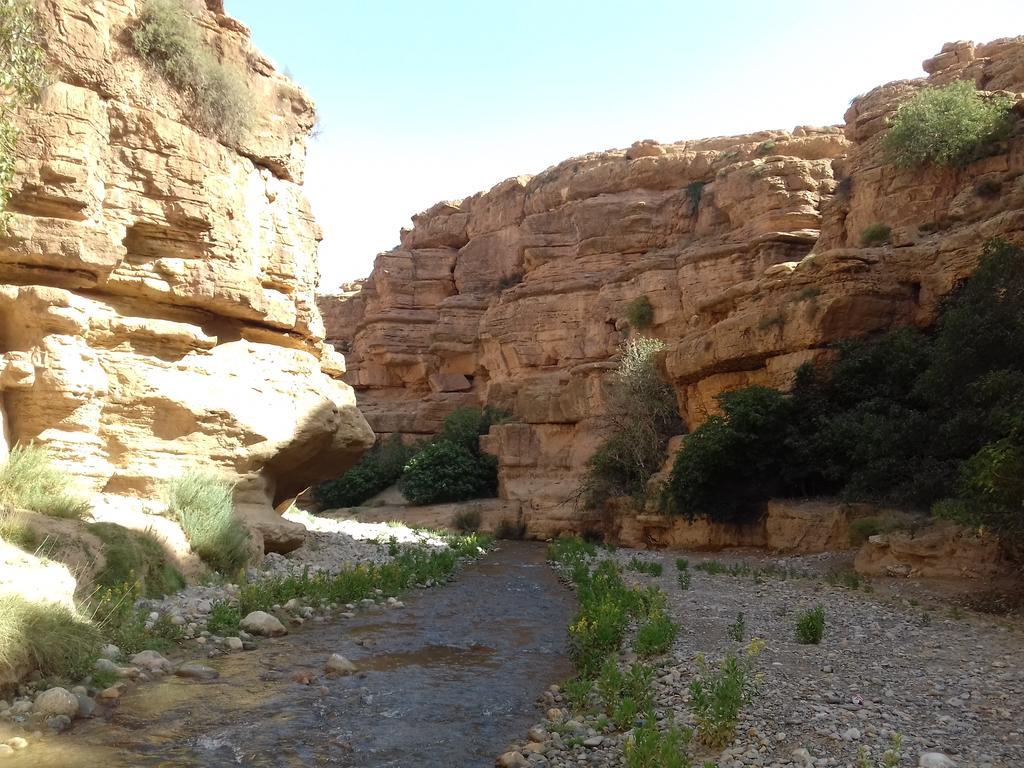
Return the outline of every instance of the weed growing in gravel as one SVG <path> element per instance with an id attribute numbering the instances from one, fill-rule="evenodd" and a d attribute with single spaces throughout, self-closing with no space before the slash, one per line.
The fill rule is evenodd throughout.
<path id="1" fill-rule="evenodd" d="M 663 567 L 661 563 L 650 561 L 646 561 L 634 556 L 629 562 L 627 567 L 631 570 L 651 576 L 661 576 L 663 572 Z"/>
<path id="2" fill-rule="evenodd" d="M 755 672 L 756 661 L 764 647 L 764 641 L 754 637 L 741 655 L 726 654 L 717 669 L 710 667 L 702 653 L 697 659 L 698 675 L 690 686 L 690 707 L 698 726 L 698 735 L 701 742 L 712 749 L 721 749 L 733 741 L 741 709 L 752 700 L 758 689 L 759 680 Z"/>
<path id="3" fill-rule="evenodd" d="M 678 635 L 679 626 L 671 620 L 666 612 L 662 609 L 651 613 L 638 629 L 636 638 L 635 647 L 638 654 L 642 656 L 654 656 L 663 654 L 669 650 Z"/>
<path id="4" fill-rule="evenodd" d="M 738 642 L 742 642 L 745 640 L 746 630 L 745 618 L 743 613 L 739 612 L 737 615 L 736 621 L 728 627 L 727 632 L 730 638 Z"/>
<path id="5" fill-rule="evenodd" d="M 819 605 L 812 609 L 801 612 L 797 617 L 796 628 L 797 639 L 802 644 L 820 644 L 825 628 L 825 615 L 823 607 Z"/>
<path id="6" fill-rule="evenodd" d="M 692 764 L 684 750 L 692 739 L 692 731 L 671 725 L 664 731 L 658 731 L 656 720 L 652 717 L 647 717 L 641 726 L 635 729 L 631 738 L 625 742 L 624 753 L 626 768 L 690 768 Z"/>
<path id="7" fill-rule="evenodd" d="M 857 768 L 895 768 L 899 765 L 902 755 L 902 734 L 896 733 L 891 737 L 890 746 L 882 755 L 881 763 L 875 763 L 871 758 L 866 747 L 862 745 L 858 748 L 857 759 Z"/>
<path id="8" fill-rule="evenodd" d="M 597 546 L 576 537 L 561 537 L 556 539 L 549 544 L 547 553 L 548 559 L 566 566 L 572 568 L 577 564 L 583 562 L 596 556 Z"/>
<path id="9" fill-rule="evenodd" d="M 740 563 L 726 564 L 716 560 L 712 560 L 695 564 L 694 569 L 713 575 L 728 575 L 734 577 L 750 577 L 759 582 L 762 578 L 776 578 L 784 580 L 790 578 L 797 577 L 802 574 L 797 570 L 771 565 L 755 568 L 746 563 Z"/>
<path id="10" fill-rule="evenodd" d="M 236 635 L 240 629 L 241 614 L 237 607 L 225 600 L 219 600 L 212 603 L 210 615 L 207 621 L 207 629 L 215 635 L 232 636 Z"/>
<path id="11" fill-rule="evenodd" d="M 653 706 L 650 688 L 654 673 L 651 667 L 639 663 L 633 664 L 624 674 L 614 658 L 609 656 L 605 661 L 596 680 L 595 686 L 605 711 L 616 723 L 619 728 L 629 728 L 638 712 L 647 710 Z M 621 723 L 627 721 L 624 727 Z"/>
<path id="12" fill-rule="evenodd" d="M 190 471 L 167 483 L 165 490 L 169 510 L 181 525 L 192 549 L 209 567 L 226 575 L 233 575 L 243 568 L 248 560 L 249 537 L 246 528 L 233 514 L 233 486 L 225 480 L 211 473 L 202 471 Z"/>
<path id="13" fill-rule="evenodd" d="M 683 591 L 689 590 L 691 585 L 691 572 L 687 569 L 678 572 L 677 576 L 678 584 Z"/>
<path id="14" fill-rule="evenodd" d="M 678 557 L 675 562 L 677 570 L 681 572 L 689 569 L 690 564 L 688 559 L 684 557 Z"/>
<path id="15" fill-rule="evenodd" d="M 829 573 L 826 578 L 829 584 L 833 586 L 839 586 L 854 590 L 860 589 L 867 583 L 864 579 L 854 571 L 850 570 L 844 571 L 837 571 Z"/>
<path id="16" fill-rule="evenodd" d="M 135 601 L 138 596 L 139 585 L 126 583 L 107 588 L 98 588 L 88 600 L 93 620 L 104 638 L 118 647 L 126 654 L 132 654 L 145 650 L 165 651 L 182 638 L 183 634 L 182 628 L 171 623 L 167 615 L 161 616 L 147 628 L 148 611 L 135 608 Z"/>
<path id="17" fill-rule="evenodd" d="M 563 689 L 573 711 L 578 712 L 586 710 L 590 694 L 593 688 L 593 682 L 589 679 L 583 677 L 579 677 L 565 682 Z"/>

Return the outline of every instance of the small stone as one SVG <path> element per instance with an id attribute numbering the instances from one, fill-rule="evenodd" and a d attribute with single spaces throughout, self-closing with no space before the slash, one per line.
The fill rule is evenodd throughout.
<path id="1" fill-rule="evenodd" d="M 15 751 L 14 748 L 7 744 L 0 744 L 0 758 L 5 758 L 13 755 Z"/>
<path id="2" fill-rule="evenodd" d="M 208 680 L 218 679 L 220 673 L 211 667 L 195 662 L 186 662 L 178 667 L 175 673 L 177 676 L 189 679 Z"/>
<path id="3" fill-rule="evenodd" d="M 541 726 L 534 726 L 528 730 L 528 738 L 532 741 L 541 742 L 546 741 L 547 733 Z"/>
<path id="4" fill-rule="evenodd" d="M 858 741 L 861 737 L 861 733 L 859 729 L 851 727 L 842 733 L 842 738 L 847 741 Z"/>
<path id="5" fill-rule="evenodd" d="M 86 719 L 92 717 L 96 707 L 95 701 L 86 694 L 78 694 L 76 695 L 79 705 L 76 717 Z"/>
<path id="6" fill-rule="evenodd" d="M 339 654 L 332 654 L 327 661 L 325 666 L 325 670 L 328 674 L 344 676 L 354 674 L 357 670 L 356 666 L 349 660 L 345 657 Z"/>
<path id="7" fill-rule="evenodd" d="M 280 636 L 288 633 L 287 630 L 276 617 L 263 611 L 254 611 L 242 619 L 241 626 L 249 632 L 258 635 L 270 637 Z"/>
<path id="8" fill-rule="evenodd" d="M 119 699 L 122 694 L 122 690 L 120 686 L 111 686 L 105 689 L 98 694 L 98 698 L 108 701 L 113 701 Z"/>
<path id="9" fill-rule="evenodd" d="M 808 750 L 802 747 L 793 750 L 791 754 L 794 759 L 800 762 L 805 766 L 810 766 L 814 765 L 814 761 Z"/>
<path id="10" fill-rule="evenodd" d="M 18 736 L 10 738 L 6 741 L 6 745 L 10 747 L 14 750 L 22 750 L 28 747 L 28 742 L 25 738 Z"/>
<path id="11" fill-rule="evenodd" d="M 131 657 L 131 663 L 136 666 L 151 672 L 169 672 L 173 668 L 171 662 L 155 651 L 149 650 L 137 653 Z"/>
<path id="12" fill-rule="evenodd" d="M 56 733 L 64 732 L 70 728 L 72 722 L 70 717 L 65 715 L 55 715 L 46 719 L 46 726 Z"/>
<path id="13" fill-rule="evenodd" d="M 604 739 L 601 735 L 597 735 L 583 740 L 583 745 L 589 747 L 597 747 L 604 743 Z"/>
<path id="14" fill-rule="evenodd" d="M 550 708 L 547 712 L 547 719 L 554 722 L 558 722 L 562 720 L 564 716 L 564 714 L 562 710 L 558 708 Z"/>
<path id="15" fill-rule="evenodd" d="M 503 768 L 527 768 L 530 764 L 524 756 L 519 751 L 511 751 L 505 753 L 498 758 L 497 765 Z"/>
<path id="16" fill-rule="evenodd" d="M 75 716 L 79 710 L 79 702 L 77 697 L 64 688 L 56 687 L 39 694 L 35 700 L 35 708 L 38 713 L 44 716 L 65 716 L 69 718 Z"/>
<path id="17" fill-rule="evenodd" d="M 943 753 L 935 752 L 927 752 L 920 755 L 918 764 L 919 768 L 956 768 L 956 763 Z"/>
<path id="18" fill-rule="evenodd" d="M 239 651 L 243 650 L 243 642 L 240 638 L 236 637 L 229 637 L 225 639 L 225 644 L 229 650 L 234 651 Z"/>
<path id="19" fill-rule="evenodd" d="M 300 601 L 296 598 L 291 598 L 283 606 L 285 610 L 292 612 L 299 610 L 302 606 Z"/>

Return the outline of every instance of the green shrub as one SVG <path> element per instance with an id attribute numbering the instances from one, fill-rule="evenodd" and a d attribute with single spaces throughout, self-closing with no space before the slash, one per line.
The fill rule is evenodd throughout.
<path id="1" fill-rule="evenodd" d="M 663 567 L 661 563 L 653 561 L 643 560 L 635 556 L 633 556 L 627 565 L 628 569 L 641 573 L 656 577 L 662 575 Z"/>
<path id="2" fill-rule="evenodd" d="M 186 585 L 181 573 L 168 562 L 167 554 L 161 544 L 152 536 L 144 532 L 134 531 L 112 523 L 93 523 L 87 529 L 103 541 L 105 565 L 95 578 L 96 584 L 106 587 L 137 583 L 141 594 L 146 597 L 155 598 L 178 591 Z"/>
<path id="3" fill-rule="evenodd" d="M 408 463 L 399 482 L 399 488 L 411 504 L 418 505 L 460 501 L 497 495 L 497 463 L 495 458 L 486 454 L 475 455 L 462 445 L 446 441 L 438 441 L 428 445 Z"/>
<path id="4" fill-rule="evenodd" d="M 973 82 L 961 80 L 944 86 L 925 88 L 901 106 L 882 142 L 889 161 L 901 167 L 913 168 L 928 163 L 957 166 L 965 164 L 981 156 L 994 143 L 1006 139 L 1012 134 L 1016 122 L 1011 111 L 1012 100 L 1001 96 L 985 97 L 978 93 Z"/>
<path id="5" fill-rule="evenodd" d="M 14 177 L 16 145 L 20 133 L 12 120 L 18 109 L 35 100 L 46 79 L 44 54 L 40 41 L 41 36 L 35 4 L 26 0 L 0 0 L 0 92 L 3 96 L 0 100 L 0 233 L 6 230 L 8 216 L 6 209 L 11 194 L 10 185 Z"/>
<path id="6" fill-rule="evenodd" d="M 780 392 L 763 387 L 749 387 L 726 393 L 719 398 L 724 415 L 712 417 L 685 438 L 663 492 L 663 505 L 667 510 L 691 518 L 706 516 L 716 521 L 733 522 L 748 522 L 761 516 L 763 502 L 780 490 L 781 480 L 778 470 L 780 455 L 779 435 L 784 435 L 792 413 L 791 404 Z"/>
<path id="7" fill-rule="evenodd" d="M 874 247 L 884 245 L 890 241 L 892 231 L 890 226 L 885 224 L 876 222 L 869 225 L 862 231 L 861 238 L 861 244 L 866 247 Z"/>
<path id="8" fill-rule="evenodd" d="M 212 603 L 209 617 L 207 621 L 207 630 L 215 635 L 228 636 L 237 635 L 240 630 L 241 613 L 237 607 L 225 600 L 219 600 Z"/>
<path id="9" fill-rule="evenodd" d="M 62 471 L 53 466 L 51 458 L 46 450 L 38 447 L 17 445 L 11 450 L 7 459 L 0 467 L 0 507 L 13 507 L 61 518 L 80 518 L 86 515 L 90 508 L 90 502 L 72 493 L 69 477 Z"/>
<path id="10" fill-rule="evenodd" d="M 463 533 L 469 533 L 478 531 L 482 522 L 482 514 L 479 509 L 473 508 L 474 509 L 461 510 L 454 515 L 452 522 L 452 527 L 456 530 Z"/>
<path id="11" fill-rule="evenodd" d="M 164 652 L 182 639 L 184 629 L 171 623 L 169 615 L 164 614 L 148 628 L 148 610 L 135 607 L 135 601 L 138 596 L 138 584 L 121 583 L 111 587 L 100 587 L 89 598 L 89 607 L 94 622 L 105 640 L 114 644 L 125 654 L 132 654 L 145 650 Z"/>
<path id="12" fill-rule="evenodd" d="M 491 426 L 504 422 L 508 417 L 504 412 L 486 405 L 483 409 L 467 407 L 456 409 L 445 418 L 442 428 L 436 438 L 436 442 L 448 442 L 459 446 L 475 455 L 480 455 L 479 438 L 488 434 Z"/>
<path id="13" fill-rule="evenodd" d="M 180 523 L 193 551 L 214 570 L 226 575 L 234 575 L 248 563 L 248 534 L 244 526 L 233 514 L 233 486 L 215 475 L 201 471 L 190 471 L 167 484 L 166 491 L 168 508 Z"/>
<path id="14" fill-rule="evenodd" d="M 823 637 L 825 629 L 825 614 L 822 606 L 817 606 L 813 609 L 803 611 L 797 616 L 796 629 L 797 639 L 802 644 L 819 644 Z"/>
<path id="15" fill-rule="evenodd" d="M 739 612 L 734 623 L 727 628 L 727 633 L 730 638 L 737 642 L 744 642 L 746 635 L 746 626 L 744 614 Z"/>
<path id="16" fill-rule="evenodd" d="M 664 610 L 660 610 L 653 613 L 644 619 L 638 628 L 635 645 L 636 652 L 642 657 L 656 656 L 666 653 L 672 646 L 678 634 L 679 626 L 673 622 Z"/>
<path id="17" fill-rule="evenodd" d="M 379 441 L 352 467 L 338 478 L 319 485 L 313 491 L 314 499 L 325 509 L 331 509 L 358 506 L 389 487 L 398 481 L 407 463 L 419 449 L 419 445 L 406 445 L 399 434 L 393 434 L 387 438 Z"/>
<path id="18" fill-rule="evenodd" d="M 0 506 L 0 538 L 26 551 L 34 551 L 40 546 L 41 541 L 37 533 L 28 522 L 26 514 L 22 510 Z"/>
<path id="19" fill-rule="evenodd" d="M 703 189 L 709 183 L 705 181 L 694 181 L 687 185 L 686 190 L 686 198 L 688 203 L 689 213 L 691 217 L 696 217 L 699 211 L 700 204 L 703 194 Z"/>
<path id="20" fill-rule="evenodd" d="M 507 519 L 502 519 L 495 528 L 494 535 L 496 539 L 505 540 L 521 540 L 525 538 L 527 533 L 527 526 L 525 522 L 520 520 L 514 523 Z"/>
<path id="21" fill-rule="evenodd" d="M 566 682 L 563 687 L 564 692 L 571 707 L 574 712 L 581 712 L 586 710 L 589 697 L 593 688 L 593 681 L 587 678 L 582 677 L 578 677 Z"/>
<path id="22" fill-rule="evenodd" d="M 625 312 L 625 317 L 631 328 L 638 330 L 643 330 L 649 327 L 653 323 L 654 317 L 654 309 L 648 297 L 646 296 L 639 296 L 631 301 L 627 306 Z"/>
<path id="23" fill-rule="evenodd" d="M 642 725 L 634 730 L 632 736 L 626 740 L 624 747 L 624 756 L 626 768 L 691 768 L 692 764 L 685 750 L 692 738 L 692 732 L 671 725 L 662 731 L 658 730 L 656 718 L 647 717 Z"/>
<path id="24" fill-rule="evenodd" d="M 141 11 L 138 24 L 131 34 L 131 41 L 135 51 L 152 65 L 188 102 L 191 115 L 200 129 L 231 145 L 236 145 L 250 128 L 254 113 L 253 98 L 243 72 L 235 70 L 219 60 L 215 51 L 204 39 L 201 30 L 183 0 L 147 0 Z"/>
<path id="25" fill-rule="evenodd" d="M 577 495 L 584 508 L 597 508 L 611 497 L 630 496 L 640 505 L 646 493 L 648 480 L 662 467 L 669 438 L 682 430 L 673 389 L 663 379 L 657 359 L 664 346 L 662 341 L 636 336 L 623 347 L 621 363 L 608 382 L 608 403 L 602 429 L 607 436 L 587 462 L 585 474 Z"/>
<path id="26" fill-rule="evenodd" d="M 749 703 L 757 691 L 757 681 L 754 670 L 757 658 L 764 647 L 764 642 L 754 638 L 742 655 L 726 654 L 717 669 L 710 666 L 702 655 L 697 657 L 698 674 L 690 686 L 690 707 L 697 725 L 697 730 L 700 741 L 710 748 L 720 750 L 733 741 L 742 707 Z"/>
<path id="27" fill-rule="evenodd" d="M 84 617 L 65 606 L 54 603 L 34 603 L 14 595 L 1 595 L 0 600 L 0 668 L 17 669 L 27 666 L 40 672 L 43 677 L 57 677 L 76 682 L 89 673 L 98 654 L 100 637 L 96 627 Z"/>

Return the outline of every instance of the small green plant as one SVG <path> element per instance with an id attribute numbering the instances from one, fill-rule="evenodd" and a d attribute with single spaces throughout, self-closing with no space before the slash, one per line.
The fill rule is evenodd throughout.
<path id="1" fill-rule="evenodd" d="M 215 475 L 201 471 L 190 471 L 167 484 L 165 491 L 169 510 L 177 518 L 192 548 L 207 565 L 225 575 L 236 573 L 248 563 L 249 538 L 245 526 L 233 515 L 233 486 Z"/>
<path id="2" fill-rule="evenodd" d="M 574 712 L 580 712 L 586 710 L 589 697 L 593 688 L 593 683 L 590 679 L 582 677 L 578 677 L 566 682 L 563 687 L 564 692 L 571 707 Z"/>
<path id="3" fill-rule="evenodd" d="M 743 612 L 739 612 L 734 623 L 730 624 L 727 629 L 727 633 L 730 638 L 737 642 L 744 642 L 746 635 L 746 627 L 745 618 Z"/>
<path id="4" fill-rule="evenodd" d="M 209 617 L 207 621 L 207 629 L 215 635 L 230 636 L 236 635 L 240 630 L 241 615 L 238 607 L 225 600 L 219 600 L 212 603 Z"/>
<path id="5" fill-rule="evenodd" d="M 862 231 L 860 240 L 863 247 L 875 247 L 887 244 L 890 241 L 892 230 L 890 226 L 883 223 L 876 222 L 869 225 Z"/>
<path id="6" fill-rule="evenodd" d="M 11 196 L 10 186 L 14 176 L 16 147 L 19 132 L 14 122 L 14 115 L 18 110 L 36 99 L 46 79 L 44 53 L 40 41 L 41 36 L 35 4 L 26 0 L 0 0 L 0 101 L 0 233 L 6 230 L 8 219 L 6 208 Z"/>
<path id="7" fill-rule="evenodd" d="M 681 590 L 686 591 L 690 589 L 692 580 L 691 573 L 688 569 L 679 571 L 677 575 L 677 580 Z"/>
<path id="8" fill-rule="evenodd" d="M 57 518 L 81 518 L 87 514 L 90 508 L 89 502 L 73 493 L 68 475 L 54 466 L 50 455 L 45 449 L 30 445 L 26 446 L 18 445 L 11 449 L 5 462 L 0 467 L 0 507 L 24 509 Z"/>
<path id="9" fill-rule="evenodd" d="M 597 546 L 578 537 L 559 537 L 551 542 L 548 547 L 548 559 L 571 568 L 596 556 L 597 552 Z"/>
<path id="10" fill-rule="evenodd" d="M 680 627 L 670 619 L 666 612 L 662 610 L 651 614 L 638 628 L 635 645 L 637 653 L 641 656 L 653 656 L 663 654 L 669 650 L 677 637 Z"/>
<path id="11" fill-rule="evenodd" d="M 762 155 L 767 154 L 776 148 L 777 144 L 776 140 L 767 140 L 758 145 L 757 150 L 757 154 Z"/>
<path id="12" fill-rule="evenodd" d="M 854 590 L 860 589 L 865 583 L 863 578 L 853 570 L 839 570 L 828 573 L 826 579 L 831 586 L 839 586 Z"/>
<path id="13" fill-rule="evenodd" d="M 802 612 L 798 615 L 796 623 L 796 632 L 798 641 L 802 644 L 819 644 L 823 637 L 825 629 L 825 613 L 823 607 L 819 605 L 814 608 Z"/>
<path id="14" fill-rule="evenodd" d="M 138 23 L 130 35 L 134 51 L 150 63 L 189 102 L 190 112 L 200 129 L 231 145 L 237 144 L 249 130 L 254 115 L 253 98 L 244 74 L 221 62 L 213 48 L 204 40 L 201 30 L 186 4 L 180 0 L 147 0 L 141 11 Z"/>
<path id="15" fill-rule="evenodd" d="M 703 655 L 697 657 L 698 674 L 690 686 L 690 707 L 697 725 L 698 736 L 701 742 L 712 749 L 722 749 L 734 739 L 741 709 L 751 701 L 758 689 L 758 679 L 754 672 L 757 659 L 764 647 L 764 642 L 756 638 L 749 643 L 742 655 L 726 654 L 717 669 L 710 666 Z"/>
<path id="16" fill-rule="evenodd" d="M 663 567 L 661 563 L 653 561 L 643 560 L 633 555 L 627 566 L 630 570 L 656 577 L 662 575 L 663 571 Z"/>
<path id="17" fill-rule="evenodd" d="M 625 743 L 624 754 L 626 768 L 690 768 L 691 762 L 685 751 L 692 738 L 692 732 L 672 725 L 662 731 L 658 730 L 656 718 L 647 716 L 641 726 L 635 728 L 632 735 Z"/>
<path id="18" fill-rule="evenodd" d="M 688 571 L 690 564 L 688 559 L 684 557 L 678 557 L 675 562 L 677 570 L 681 572 L 684 571 Z"/>
<path id="19" fill-rule="evenodd" d="M 643 330 L 647 328 L 653 323 L 654 317 L 654 309 L 648 297 L 644 295 L 633 299 L 627 306 L 625 312 L 625 317 L 631 328 L 639 330 Z"/>
<path id="20" fill-rule="evenodd" d="M 452 522 L 452 527 L 456 530 L 462 533 L 470 533 L 478 531 L 482 522 L 482 513 L 477 507 L 458 511 L 454 516 Z"/>
<path id="21" fill-rule="evenodd" d="M 812 301 L 820 296 L 823 290 L 818 286 L 806 286 L 798 292 L 797 297 L 799 301 Z"/>
<path id="22" fill-rule="evenodd" d="M 911 168 L 930 163 L 951 166 L 962 166 L 982 156 L 994 144 L 1006 139 L 1013 133 L 1016 121 L 1011 110 L 1013 103 L 1009 98 L 1001 96 L 982 96 L 972 81 L 960 80 L 944 86 L 925 88 L 899 108 L 882 143 L 888 160 L 901 167 Z"/>
<path id="23" fill-rule="evenodd" d="M 521 540 L 525 538 L 527 533 L 527 526 L 525 522 L 521 520 L 513 522 L 508 519 L 502 519 L 495 528 L 494 535 L 496 539 L 505 540 Z"/>
<path id="24" fill-rule="evenodd" d="M 896 733 L 891 736 L 890 743 L 890 747 L 882 754 L 881 768 L 895 768 L 899 765 L 902 754 L 902 734 Z M 857 759 L 857 768 L 877 768 L 877 766 L 871 759 L 866 747 L 862 745 L 858 748 Z"/>
<path id="25" fill-rule="evenodd" d="M 407 463 L 421 447 L 416 444 L 406 444 L 398 434 L 393 434 L 387 438 L 379 440 L 358 462 L 339 477 L 316 486 L 313 491 L 314 499 L 325 509 L 347 508 L 360 505 L 398 481 Z"/>
<path id="26" fill-rule="evenodd" d="M 708 182 L 704 181 L 694 181 L 687 185 L 686 190 L 686 198 L 688 203 L 690 216 L 694 217 L 698 214 L 701 200 L 703 195 L 703 191 Z"/>

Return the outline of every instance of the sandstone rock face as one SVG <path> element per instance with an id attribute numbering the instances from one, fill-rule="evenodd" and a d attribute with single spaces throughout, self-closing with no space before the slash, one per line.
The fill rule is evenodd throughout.
<path id="1" fill-rule="evenodd" d="M 323 325 L 314 300 L 319 232 L 301 188 L 306 139 L 316 117 L 309 99 L 249 45 L 248 29 L 228 17 L 214 0 L 197 9 L 198 24 L 225 61 L 243 73 L 255 97 L 257 122 L 236 148 L 197 132 L 183 99 L 130 50 L 125 40 L 142 4 L 133 0 L 58 0 L 39 5 L 51 76 L 38 107 L 23 114 L 10 231 L 0 239 L 0 381 L 5 446 L 33 440 L 43 444 L 90 490 L 139 498 L 155 497 L 160 482 L 195 466 L 218 470 L 238 482 L 239 508 L 272 550 L 292 547 L 302 532 L 283 530 L 271 506 L 349 465 L 373 440 L 349 386 L 341 381 L 344 359 L 323 342 Z"/>
<path id="2" fill-rule="evenodd" d="M 998 575 L 1006 565 L 998 540 L 991 535 L 985 536 L 944 521 L 916 532 L 901 531 L 871 536 L 858 553 L 855 563 L 856 572 L 870 576 L 879 576 L 988 579 Z"/>
<path id="3" fill-rule="evenodd" d="M 623 316 L 630 300 L 646 295 L 654 309 L 653 325 L 642 332 L 666 341 L 665 367 L 687 426 L 693 428 L 717 410 L 716 395 L 752 383 L 786 388 L 800 364 L 823 357 L 831 343 L 905 323 L 929 325 L 942 298 L 975 267 L 985 241 L 994 237 L 1019 238 L 1024 228 L 1024 139 L 1014 139 L 997 154 L 961 169 L 931 167 L 908 172 L 884 163 L 880 135 L 901 102 L 926 85 L 970 77 L 983 89 L 1024 92 L 1024 37 L 982 45 L 952 44 L 925 64 L 929 78 L 888 84 L 854 100 L 842 127 L 808 128 L 662 145 L 648 140 L 620 150 L 575 157 L 534 177 L 515 177 L 462 201 L 444 202 L 414 217 L 398 249 L 378 256 L 372 274 L 337 296 L 320 297 L 330 340 L 349 357 L 346 379 L 359 393 L 361 407 L 376 433 L 434 433 L 447 413 L 460 405 L 485 403 L 511 411 L 515 421 L 491 429 L 484 446 L 500 460 L 500 494 L 523 504 L 527 522 L 578 520 L 572 500 L 582 467 L 601 439 L 602 383 L 630 329 Z M 860 248 L 861 231 L 875 221 L 893 227 L 892 245 Z M 978 194 L 981 182 L 1000 193 Z"/>

